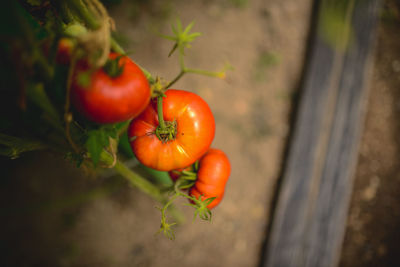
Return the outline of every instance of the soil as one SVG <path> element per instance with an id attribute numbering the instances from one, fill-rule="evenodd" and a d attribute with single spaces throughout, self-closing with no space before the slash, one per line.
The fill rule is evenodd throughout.
<path id="1" fill-rule="evenodd" d="M 348 220 L 348 225 L 343 248 L 341 266 L 400 266 L 400 226 L 400 167 L 399 163 L 400 155 L 400 123 L 399 119 L 400 111 L 400 36 L 398 32 L 400 25 L 399 6 L 394 5 L 395 1 L 386 1 L 381 22 L 378 29 L 378 42 L 375 59 L 374 69 L 371 77 L 369 102 L 364 132 L 361 144 L 353 194 Z"/>
<path id="2" fill-rule="evenodd" d="M 130 57 L 154 74 L 171 81 L 180 70 L 177 57 L 167 58 L 172 43 L 159 37 L 156 32 L 167 34 L 176 17 L 180 17 L 184 25 L 195 20 L 194 30 L 203 33 L 186 53 L 185 62 L 190 67 L 211 70 L 220 70 L 227 60 L 235 69 L 229 72 L 225 80 L 188 74 L 174 88 L 196 92 L 208 102 L 216 118 L 217 130 L 213 146 L 224 150 L 230 158 L 233 168 L 223 202 L 214 209 L 212 223 L 197 220 L 192 223 L 193 210 L 184 206 L 185 201 L 177 203 L 186 218 L 186 223 L 175 227 L 176 240 L 172 241 L 156 233 L 160 223 L 160 212 L 155 208 L 158 204 L 137 189 L 128 187 L 123 180 L 94 175 L 75 168 L 61 156 L 48 153 L 29 153 L 17 160 L 1 159 L 0 166 L 5 175 L 0 181 L 1 238 L 0 247 L 0 266 L 193 266 L 257 266 L 266 234 L 270 206 L 279 174 L 289 129 L 290 108 L 301 77 L 311 14 L 311 0 L 251 0 L 136 1 L 127 2 L 111 8 L 111 14 L 126 43 L 125 47 L 134 52 Z M 398 114 L 400 110 L 399 74 L 400 68 L 400 38 L 397 34 L 399 20 L 380 24 L 378 49 L 373 77 L 365 131 L 362 142 L 354 194 L 343 252 L 342 266 L 400 266 L 398 249 L 400 214 L 398 194 L 400 187 L 399 165 L 400 151 Z"/>

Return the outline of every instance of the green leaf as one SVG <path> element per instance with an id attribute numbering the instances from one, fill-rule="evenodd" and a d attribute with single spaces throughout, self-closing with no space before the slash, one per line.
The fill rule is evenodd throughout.
<path id="1" fill-rule="evenodd" d="M 100 155 L 102 151 L 105 147 L 109 146 L 110 142 L 110 138 L 112 138 L 118 140 L 118 134 L 117 127 L 121 124 L 116 124 L 112 125 L 105 125 L 100 128 L 100 129 L 95 130 L 91 130 L 87 133 L 88 137 L 85 145 L 89 153 L 95 167 L 96 167 L 100 159 Z"/>
<path id="2" fill-rule="evenodd" d="M 127 133 L 125 133 L 120 137 L 118 147 L 120 152 L 121 150 L 123 154 L 124 152 L 124 155 L 130 158 L 133 158 L 134 156 L 130 145 L 129 140 Z"/>
<path id="3" fill-rule="evenodd" d="M 88 138 L 85 145 L 88 151 L 93 162 L 93 165 L 96 167 L 100 159 L 100 155 L 104 147 L 108 146 L 109 144 L 109 140 L 107 135 L 105 131 L 101 130 L 93 130 L 88 132 Z"/>
<path id="4" fill-rule="evenodd" d="M 36 105 L 41 108 L 44 112 L 48 113 L 52 118 L 59 118 L 58 113 L 56 109 L 47 95 L 44 89 L 43 84 L 36 84 L 29 87 L 28 86 L 27 94 L 28 98 Z"/>
<path id="5" fill-rule="evenodd" d="M 186 48 L 190 48 L 190 43 L 194 41 L 194 39 L 201 35 L 202 34 L 198 32 L 190 33 L 191 30 L 194 25 L 194 22 L 192 22 L 187 26 L 186 26 L 184 30 L 183 27 L 182 23 L 178 18 L 176 21 L 176 25 L 171 25 L 172 30 L 173 34 L 172 36 L 164 35 L 160 35 L 161 37 L 174 41 L 175 43 L 168 56 L 170 56 L 178 49 L 181 54 L 184 54 L 184 49 Z"/>
<path id="6" fill-rule="evenodd" d="M 102 130 L 105 134 L 105 135 L 110 137 L 114 139 L 117 139 L 118 135 L 118 126 L 120 126 L 120 124 L 115 124 L 111 125 L 106 125 L 101 128 L 101 132 Z"/>
<path id="7" fill-rule="evenodd" d="M 64 34 L 68 36 L 73 37 L 81 36 L 87 34 L 87 30 L 85 27 L 78 23 L 72 23 L 68 25 L 67 25 L 64 30 Z"/>
<path id="8" fill-rule="evenodd" d="M 42 2 L 41 0 L 27 0 L 28 3 L 32 6 L 40 6 Z"/>
<path id="9" fill-rule="evenodd" d="M 22 138 L 11 136 L 4 134 L 0 133 L 0 155 L 2 155 L 12 158 L 10 159 L 14 159 L 18 158 L 21 153 L 36 150 L 41 150 L 46 148 L 47 147 L 43 144 L 35 140 L 24 139 Z"/>
<path id="10" fill-rule="evenodd" d="M 75 163 L 77 168 L 79 168 L 82 164 L 84 162 L 84 158 L 82 154 L 75 153 L 71 152 L 69 152 L 65 154 L 65 159 L 70 160 L 70 161 Z"/>
<path id="11" fill-rule="evenodd" d="M 152 169 L 141 164 L 140 163 L 140 167 L 144 170 L 149 174 L 150 174 L 152 178 L 156 181 L 157 184 L 159 184 L 167 186 L 172 186 L 173 184 L 173 183 L 169 175 L 168 176 L 168 172 L 160 171 Z"/>

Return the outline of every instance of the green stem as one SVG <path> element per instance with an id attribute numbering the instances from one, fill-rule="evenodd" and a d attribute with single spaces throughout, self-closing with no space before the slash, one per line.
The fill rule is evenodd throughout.
<path id="1" fill-rule="evenodd" d="M 183 71 L 185 70 L 184 57 L 184 53 L 183 49 L 179 49 L 179 61 L 181 70 Z"/>
<path id="2" fill-rule="evenodd" d="M 117 53 L 125 55 L 125 51 L 123 49 L 112 36 L 111 38 L 111 46 L 112 50 L 116 52 Z"/>
<path id="3" fill-rule="evenodd" d="M 215 72 L 209 71 L 198 69 L 186 69 L 185 71 L 188 73 L 200 74 L 202 75 L 214 77 L 219 77 L 221 74 L 221 72 Z"/>
<path id="4" fill-rule="evenodd" d="M 164 87 L 164 90 L 167 90 L 169 88 L 179 80 L 187 71 L 187 70 L 184 63 L 184 57 L 183 52 L 184 51 L 180 50 L 179 57 L 179 61 L 181 70 L 177 76 L 170 82 Z"/>
<path id="5" fill-rule="evenodd" d="M 71 8 L 91 29 L 98 29 L 100 26 L 99 22 L 97 20 L 90 12 L 85 5 L 82 4 L 81 0 L 71 0 L 67 2 L 70 6 L 70 10 Z"/>
<path id="6" fill-rule="evenodd" d="M 159 126 L 161 130 L 165 130 L 166 129 L 166 125 L 163 116 L 163 109 L 162 100 L 163 96 L 158 96 L 157 99 L 157 110 L 158 114 Z"/>
<path id="7" fill-rule="evenodd" d="M 21 153 L 31 151 L 38 150 L 42 150 L 48 148 L 47 145 L 44 144 L 38 141 L 33 140 L 29 140 L 16 137 L 7 135 L 2 133 L 0 133 L 0 155 L 8 156 L 12 159 L 14 159 L 18 157 Z"/>
<path id="8" fill-rule="evenodd" d="M 142 71 L 147 79 L 151 84 L 155 83 L 155 80 L 152 76 L 148 70 L 147 72 L 147 70 L 136 63 Z"/>
<path id="9" fill-rule="evenodd" d="M 176 192 L 177 195 L 188 199 L 194 201 L 196 203 L 197 203 L 200 201 L 195 198 L 185 193 L 180 190 Z"/>
<path id="10" fill-rule="evenodd" d="M 141 191 L 147 194 L 157 201 L 161 203 L 166 203 L 169 201 L 162 194 L 160 190 L 154 185 L 150 182 L 138 174 L 134 172 L 130 169 L 124 164 L 118 160 L 117 161 L 113 169 L 123 177 L 128 180 L 130 184 L 136 187 Z M 176 207 L 169 203 L 170 209 L 170 213 L 178 224 L 185 222 L 185 218 L 180 211 L 176 209 Z M 103 150 L 100 156 L 103 162 L 108 165 L 112 164 L 114 159 L 113 159 L 112 155 L 107 152 Z"/>
<path id="11" fill-rule="evenodd" d="M 160 191 L 157 187 L 147 180 L 127 167 L 121 162 L 118 159 L 113 169 L 129 181 L 133 185 L 138 188 L 145 193 L 149 195 L 154 199 L 165 204 L 166 200 L 162 195 Z M 111 154 L 103 150 L 100 157 L 103 162 L 108 165 L 112 164 L 114 159 Z"/>
<path id="12" fill-rule="evenodd" d="M 124 55 L 126 55 L 126 53 L 124 50 L 117 42 L 112 36 L 111 39 L 111 49 L 115 52 Z M 137 64 L 142 71 L 146 77 L 147 79 L 150 83 L 154 83 L 155 81 L 155 80 L 152 76 L 149 71 L 148 71 L 144 68 L 141 66 L 140 66 L 135 62 L 136 66 Z"/>
<path id="13" fill-rule="evenodd" d="M 164 206 L 161 211 L 162 212 L 162 216 L 165 217 L 165 214 L 167 209 L 171 204 L 172 206 L 173 201 L 179 196 L 179 194 L 175 194 Z"/>
<path id="14" fill-rule="evenodd" d="M 169 88 L 174 84 L 186 73 L 186 69 L 182 69 L 178 75 L 166 86 L 165 85 L 165 90 Z"/>

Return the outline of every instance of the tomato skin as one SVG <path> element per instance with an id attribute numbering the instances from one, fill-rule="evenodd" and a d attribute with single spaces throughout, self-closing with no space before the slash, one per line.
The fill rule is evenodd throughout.
<path id="1" fill-rule="evenodd" d="M 122 56 L 119 62 L 119 66 L 124 66 L 122 74 L 116 77 L 111 77 L 101 68 L 95 71 L 90 76 L 90 84 L 86 87 L 79 85 L 77 77 L 80 73 L 87 71 L 88 67 L 86 63 L 77 64 L 71 88 L 71 98 L 76 109 L 92 121 L 103 124 L 120 122 L 128 120 L 137 116 L 146 108 L 150 100 L 150 86 L 145 76 L 139 67 L 130 59 L 126 56 Z M 114 59 L 120 55 L 116 53 L 110 53 L 109 59 Z"/>
<path id="2" fill-rule="evenodd" d="M 130 137 L 132 149 L 138 160 L 144 165 L 157 170 L 166 171 L 174 170 L 184 168 L 192 164 L 206 152 L 211 144 L 215 134 L 215 121 L 212 113 L 207 103 L 199 96 L 193 93 L 181 90 L 170 89 L 165 92 L 166 97 L 163 98 L 163 116 L 165 121 L 175 121 L 177 126 L 177 133 L 175 139 L 164 143 L 159 140 L 155 134 L 155 131 L 159 124 L 158 120 L 156 100 L 152 101 L 139 117 L 132 121 L 128 130 L 128 136 Z"/>
<path id="3" fill-rule="evenodd" d="M 57 51 L 56 56 L 56 62 L 59 64 L 63 65 L 67 65 L 69 64 L 71 60 L 74 43 L 71 39 L 67 38 L 61 38 L 58 43 Z"/>
<path id="4" fill-rule="evenodd" d="M 197 173 L 197 179 L 194 186 L 190 189 L 189 194 L 197 199 L 201 195 L 203 195 L 201 199 L 204 200 L 212 197 L 216 197 L 207 207 L 211 209 L 218 205 L 223 198 L 225 189 L 225 185 L 229 178 L 231 170 L 231 165 L 227 156 L 222 150 L 216 149 L 211 148 L 199 161 L 199 169 Z"/>

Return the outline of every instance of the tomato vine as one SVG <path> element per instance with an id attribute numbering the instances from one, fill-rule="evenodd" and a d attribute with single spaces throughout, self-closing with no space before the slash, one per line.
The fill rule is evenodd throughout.
<path id="1" fill-rule="evenodd" d="M 181 217 L 172 204 L 177 197 L 187 198 L 195 209 L 195 216 L 205 220 L 211 220 L 211 212 L 208 207 L 215 198 L 196 197 L 182 191 L 192 186 L 197 176 L 194 172 L 183 170 L 180 178 L 169 189 L 175 193 L 170 199 L 166 196 L 164 187 L 140 175 L 126 165 L 123 161 L 133 155 L 120 153 L 130 149 L 127 134 L 129 122 L 151 106 L 150 98 L 157 102 L 156 107 L 158 124 L 153 134 L 163 143 L 174 142 L 179 132 L 177 123 L 174 119 L 164 120 L 163 103 L 174 90 L 169 89 L 187 73 L 199 74 L 214 77 L 225 78 L 225 72 L 232 67 L 228 64 L 221 70 L 216 72 L 187 67 L 184 60 L 185 51 L 201 33 L 192 31 L 193 22 L 184 28 L 179 19 L 172 27 L 172 35 L 159 34 L 174 43 L 168 57 L 177 52 L 180 71 L 171 81 L 165 82 L 129 59 L 123 49 L 112 36 L 116 26 L 99 0 L 66 0 L 60 1 L 38 0 L 7 1 L 6 2 L 1 15 L 11 29 L 0 27 L 0 39 L 8 41 L 0 45 L 1 67 L 6 79 L 1 85 L 3 96 L 1 100 L 0 133 L 0 155 L 15 159 L 25 152 L 49 149 L 62 154 L 79 167 L 83 165 L 89 168 L 110 168 L 123 177 L 133 186 L 164 205 L 161 209 L 161 226 L 160 231 L 170 238 L 175 238 L 171 227 L 176 223 L 168 224 L 166 216 L 167 210 L 171 211 L 178 223 Z M 194 154 L 195 158 L 185 161 L 180 165 L 171 165 L 180 168 L 193 163 L 204 154 L 210 145 L 214 135 L 214 119 L 205 121 L 212 126 L 205 145 Z M 115 91 L 117 87 L 124 91 L 129 87 L 129 94 L 117 99 L 102 99 L 105 82 Z M 128 76 L 132 79 L 133 73 L 138 76 L 133 79 L 142 79 L 138 90 L 134 90 L 130 83 L 124 83 Z M 136 100 L 138 104 L 136 110 L 125 110 L 132 107 Z M 97 79 L 103 79 L 100 85 L 96 85 Z M 123 110 L 110 115 L 116 109 Z M 200 112 L 208 111 L 208 106 Z M 107 105 L 115 100 L 113 106 Z M 96 105 L 102 101 L 107 104 Z M 145 95 L 142 99 L 137 95 Z M 121 80 L 122 85 L 116 83 Z"/>

